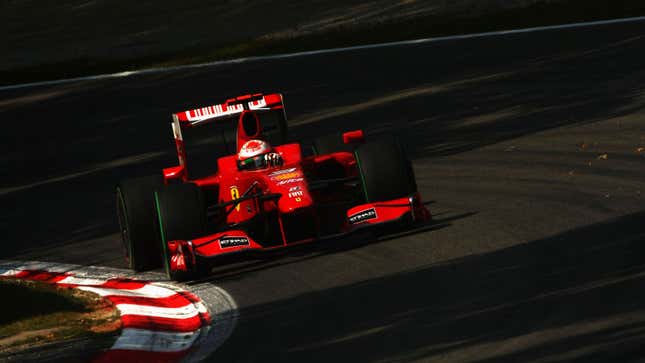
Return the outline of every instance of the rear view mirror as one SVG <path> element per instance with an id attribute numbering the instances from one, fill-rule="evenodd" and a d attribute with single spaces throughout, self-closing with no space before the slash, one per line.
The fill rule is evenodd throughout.
<path id="1" fill-rule="evenodd" d="M 349 144 L 362 143 L 365 141 L 363 130 L 353 130 L 355 131 L 350 131 L 343 133 L 343 141 L 345 144 Z"/>

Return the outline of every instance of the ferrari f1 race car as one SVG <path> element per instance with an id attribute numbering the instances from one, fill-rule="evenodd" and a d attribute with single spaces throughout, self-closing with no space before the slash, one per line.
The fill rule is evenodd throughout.
<path id="1" fill-rule="evenodd" d="M 362 130 L 355 130 L 320 138 L 308 145 L 301 143 L 287 143 L 287 121 L 282 94 L 253 94 L 230 99 L 223 103 L 173 114 L 172 127 L 179 165 L 163 169 L 161 175 L 129 179 L 121 182 L 116 188 L 118 217 L 126 258 L 131 269 L 141 271 L 163 266 L 169 277 L 176 280 L 194 279 L 207 272 L 226 256 L 238 256 L 255 251 L 268 251 L 340 236 L 377 225 L 397 225 L 428 221 L 431 214 L 424 205 L 418 192 L 412 167 L 401 146 L 395 139 L 367 140 Z"/>

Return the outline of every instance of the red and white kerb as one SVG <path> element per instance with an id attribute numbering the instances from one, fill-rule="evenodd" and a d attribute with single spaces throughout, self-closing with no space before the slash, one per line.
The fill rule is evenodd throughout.
<path id="1" fill-rule="evenodd" d="M 200 337 L 207 333 L 211 323 L 211 317 L 205 305 L 196 295 L 173 286 L 162 284 L 123 278 L 107 278 L 81 277 L 69 272 L 60 272 L 56 269 L 48 270 L 44 268 L 29 269 L 18 268 L 0 269 L 0 277 L 25 279 L 61 285 L 95 293 L 111 301 L 119 311 L 122 324 L 122 332 L 110 349 L 98 355 L 92 362 L 98 363 L 117 362 L 147 363 L 156 362 L 179 362 L 191 351 Z"/>

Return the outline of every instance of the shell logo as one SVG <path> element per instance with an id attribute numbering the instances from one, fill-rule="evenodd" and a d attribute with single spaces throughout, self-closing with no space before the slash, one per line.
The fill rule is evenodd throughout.
<path id="1" fill-rule="evenodd" d="M 296 178 L 300 176 L 300 173 L 298 172 L 289 172 L 291 173 L 286 173 L 274 176 L 274 180 L 282 181 L 283 180 L 292 179 Z"/>

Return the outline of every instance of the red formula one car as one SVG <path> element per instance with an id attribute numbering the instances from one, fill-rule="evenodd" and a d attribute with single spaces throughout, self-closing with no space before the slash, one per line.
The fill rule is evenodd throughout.
<path id="1" fill-rule="evenodd" d="M 413 170 L 400 144 L 395 139 L 368 141 L 360 129 L 316 140 L 309 147 L 300 143 L 285 143 L 288 129 L 282 94 L 255 94 L 230 99 L 221 104 L 173 114 L 172 128 L 180 165 L 163 169 L 162 175 L 125 180 L 117 186 L 117 210 L 129 268 L 139 271 L 154 268 L 162 264 L 170 278 L 178 280 L 191 279 L 207 271 L 224 256 L 239 255 L 252 251 L 277 249 L 346 234 L 362 228 L 383 224 L 424 222 L 430 219 L 430 214 L 423 204 L 417 189 Z"/>

